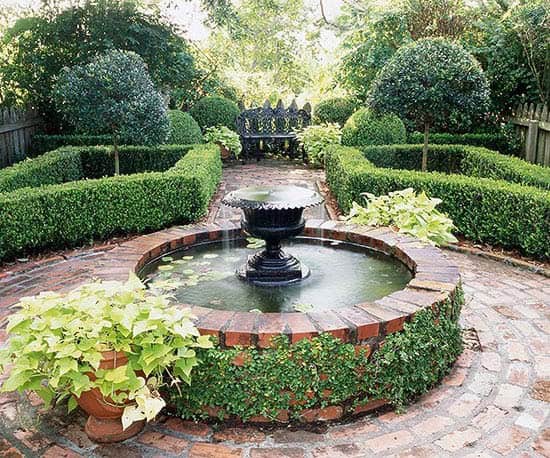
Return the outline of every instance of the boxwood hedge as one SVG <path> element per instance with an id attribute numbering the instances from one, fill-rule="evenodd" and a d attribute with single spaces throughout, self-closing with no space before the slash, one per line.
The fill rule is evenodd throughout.
<path id="1" fill-rule="evenodd" d="M 452 218 L 459 232 L 470 240 L 500 245 L 509 248 L 517 248 L 527 254 L 543 259 L 550 258 L 550 193 L 545 189 L 513 183 L 500 179 L 484 178 L 492 175 L 488 171 L 488 155 L 483 152 L 476 163 L 471 157 L 466 165 L 465 159 L 459 160 L 460 170 L 473 176 L 435 172 L 422 173 L 417 171 L 380 168 L 365 158 L 362 152 L 353 148 L 336 146 L 327 151 L 326 162 L 327 181 L 343 211 L 348 211 L 353 201 L 361 201 L 361 192 L 368 192 L 378 195 L 410 187 L 442 199 L 441 209 Z M 391 165 L 391 157 L 400 158 L 399 154 L 393 155 L 392 151 L 410 151 L 420 147 L 403 146 L 384 149 L 371 149 L 365 152 L 375 163 Z M 525 182 L 531 168 L 526 166 L 522 176 L 494 170 L 495 176 L 513 178 Z M 541 179 L 537 173 L 529 179 L 537 182 Z M 546 187 L 546 181 L 542 179 L 540 187 Z M 407 160 L 412 160 L 410 155 L 403 154 Z M 397 165 L 403 167 L 397 158 Z M 500 162 L 492 163 L 501 166 Z"/>
<path id="2" fill-rule="evenodd" d="M 107 145 L 112 143 L 112 139 L 110 135 L 77 135 L 75 134 L 63 135 L 36 134 L 32 136 L 32 147 L 31 156 L 36 156 L 63 146 L 86 146 Z"/>
<path id="3" fill-rule="evenodd" d="M 430 133 L 429 140 L 430 144 L 456 144 L 478 146 L 484 147 L 505 154 L 516 154 L 518 153 L 510 143 L 510 139 L 503 134 L 499 133 L 467 133 L 463 134 L 443 133 Z M 408 136 L 407 141 L 412 144 L 424 143 L 424 134 L 420 132 L 411 132 Z"/>
<path id="4" fill-rule="evenodd" d="M 6 169 L 0 175 L 0 183 L 4 178 L 4 189 L 15 189 L 10 192 L 0 193 L 0 260 L 37 249 L 65 247 L 125 233 L 135 233 L 159 229 L 171 224 L 192 222 L 204 214 L 221 176 L 221 163 L 218 147 L 210 145 L 197 145 L 193 147 L 177 146 L 124 148 L 123 162 L 127 171 L 136 172 L 140 169 L 146 173 L 62 182 L 101 175 L 111 162 L 109 148 L 64 148 L 45 155 L 46 161 L 51 166 L 41 176 L 33 177 L 34 171 L 41 169 L 30 161 L 20 164 L 17 171 Z M 160 164 L 167 166 L 167 170 L 149 172 L 145 170 L 159 170 Z M 67 164 L 72 167 L 69 174 L 63 172 Z"/>

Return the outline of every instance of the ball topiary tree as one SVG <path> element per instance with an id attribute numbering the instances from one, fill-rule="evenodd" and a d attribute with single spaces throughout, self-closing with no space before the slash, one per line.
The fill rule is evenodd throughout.
<path id="1" fill-rule="evenodd" d="M 235 102 L 223 97 L 215 96 L 207 96 L 199 100 L 190 111 L 191 116 L 196 120 L 203 131 L 209 127 L 221 126 L 225 126 L 232 130 L 236 130 L 236 117 L 240 114 L 240 110 Z"/>
<path id="2" fill-rule="evenodd" d="M 342 127 L 345 123 L 358 107 L 358 102 L 354 99 L 350 97 L 333 97 L 322 101 L 314 108 L 314 120 L 316 124 L 331 123 L 337 123 Z"/>
<path id="3" fill-rule="evenodd" d="M 362 146 L 392 144 L 404 143 L 406 138 L 406 132 L 405 125 L 398 116 L 392 113 L 382 114 L 378 114 L 366 108 L 361 108 L 354 113 L 346 122 L 342 131 L 342 144 L 349 146 Z"/>
<path id="4" fill-rule="evenodd" d="M 164 143 L 170 130 L 166 107 L 162 97 L 155 88 L 148 73 L 146 65 L 139 55 L 132 52 L 114 50 L 94 58 L 90 63 L 63 69 L 54 88 L 54 97 L 56 105 L 66 121 L 75 127 L 78 133 L 89 135 L 109 134 L 112 139 L 115 162 L 115 174 L 119 174 L 119 162 L 118 145 L 126 143 L 150 145 Z"/>
<path id="5" fill-rule="evenodd" d="M 168 116 L 170 123 L 170 132 L 167 143 L 174 144 L 189 144 L 202 143 L 202 133 L 198 124 L 190 114 L 179 110 L 168 110 Z"/>
<path id="6" fill-rule="evenodd" d="M 373 83 L 367 101 L 368 105 L 377 112 L 392 112 L 413 124 L 418 129 L 424 131 L 424 144 L 421 170 L 426 171 L 429 134 L 431 128 L 444 128 L 450 123 L 461 124 L 467 127 L 475 117 L 480 115 L 487 109 L 489 100 L 489 86 L 480 65 L 472 55 L 459 45 L 440 38 L 426 38 L 400 48 L 382 69 Z"/>

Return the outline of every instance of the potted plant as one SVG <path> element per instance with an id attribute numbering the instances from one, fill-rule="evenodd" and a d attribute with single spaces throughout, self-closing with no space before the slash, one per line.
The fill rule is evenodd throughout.
<path id="1" fill-rule="evenodd" d="M 208 336 L 201 336 L 191 321 L 192 317 L 188 310 L 171 305 L 167 296 L 151 294 L 135 274 L 131 274 L 127 282 L 97 281 L 82 286 L 65 295 L 49 292 L 21 299 L 18 312 L 10 316 L 7 328 L 9 339 L 7 346 L 0 353 L 0 372 L 10 371 L 9 377 L 2 383 L 1 391 L 33 391 L 41 397 L 48 407 L 67 399 L 69 412 L 78 405 L 90 415 L 85 428 L 88 437 L 97 442 L 114 442 L 127 439 L 141 430 L 145 421 L 153 420 L 165 404 L 158 391 L 167 379 L 177 386 L 182 382 L 190 383 L 191 369 L 198 364 L 194 348 L 208 348 L 213 345 Z"/>
<path id="2" fill-rule="evenodd" d="M 220 148 L 220 152 L 222 159 L 227 160 L 230 156 L 232 152 L 235 155 L 236 159 L 239 159 L 242 148 L 240 141 L 239 135 L 230 129 L 224 126 L 214 126 L 206 129 L 204 136 L 206 142 L 216 143 Z"/>

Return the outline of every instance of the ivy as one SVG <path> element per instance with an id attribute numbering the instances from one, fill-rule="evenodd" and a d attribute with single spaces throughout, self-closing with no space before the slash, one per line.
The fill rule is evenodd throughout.
<path id="1" fill-rule="evenodd" d="M 287 410 L 291 418 L 296 419 L 304 409 L 344 404 L 350 408 L 359 403 L 377 399 L 387 399 L 393 405 L 400 408 L 436 384 L 449 370 L 452 363 L 463 349 L 458 318 L 463 299 L 460 288 L 452 300 L 445 303 L 437 313 L 429 309 L 418 313 L 412 321 L 406 324 L 402 332 L 387 336 L 381 348 L 369 358 L 365 350 L 357 351 L 353 344 L 343 342 L 328 333 L 292 344 L 285 335 L 274 338 L 274 347 L 265 350 L 239 347 L 227 349 L 215 348 L 196 351 L 200 363 L 194 370 L 191 385 L 181 393 L 171 389 L 169 394 L 178 414 L 184 418 L 206 418 L 206 407 L 216 408 L 221 419 L 234 415 L 244 420 L 260 415 L 275 419 L 281 410 Z"/>

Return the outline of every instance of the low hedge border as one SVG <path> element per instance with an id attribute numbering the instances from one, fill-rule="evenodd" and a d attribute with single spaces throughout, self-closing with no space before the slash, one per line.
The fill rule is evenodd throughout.
<path id="1" fill-rule="evenodd" d="M 550 240 L 548 236 L 550 225 L 550 193 L 544 189 L 475 176 L 447 175 L 437 172 L 424 173 L 415 171 L 379 168 L 374 165 L 357 149 L 339 146 L 334 146 L 327 151 L 325 162 L 327 181 L 339 204 L 343 211 L 348 211 L 353 201 L 361 201 L 360 193 L 367 192 L 379 195 L 410 187 L 442 199 L 441 210 L 445 212 L 452 218 L 460 233 L 470 240 L 500 245 L 509 248 L 517 248 L 527 254 L 540 259 L 550 258 Z M 383 158 L 383 153 L 392 151 L 391 146 L 385 150 L 380 147 L 376 149 L 378 156 Z"/>
<path id="2" fill-rule="evenodd" d="M 194 369 L 193 376 L 201 384 L 193 383 L 180 392 L 173 387 L 168 394 L 178 416 L 197 419 L 215 415 L 220 419 L 233 419 L 255 422 L 299 420 L 304 422 L 340 419 L 342 416 L 360 413 L 388 403 L 399 409 L 437 384 L 449 371 L 452 364 L 462 351 L 462 340 L 458 319 L 464 299 L 460 287 L 453 299 L 447 301 L 436 310 L 427 309 L 417 313 L 412 320 L 404 325 L 403 331 L 389 335 L 373 349 L 346 343 L 328 334 L 290 344 L 288 338 L 282 335 L 274 338 L 275 346 L 262 350 L 255 348 L 210 349 L 199 352 L 200 365 Z"/>
<path id="3" fill-rule="evenodd" d="M 22 188 L 0 194 L 0 261 L 36 249 L 69 247 L 118 234 L 135 233 L 156 230 L 171 224 L 192 222 L 205 214 L 210 200 L 221 177 L 221 161 L 217 145 L 196 145 L 190 149 L 185 146 L 137 147 L 143 156 L 151 156 L 143 161 L 135 160 L 139 155 L 133 148 L 124 149 L 131 170 L 156 162 L 159 155 L 164 156 L 164 164 L 175 164 L 164 172 L 150 172 L 76 181 L 60 184 L 49 184 L 53 181 L 65 181 L 80 174 L 80 179 L 87 168 L 93 168 L 93 173 L 99 173 L 97 167 L 92 167 L 86 158 L 103 156 L 106 160 L 110 160 L 109 149 L 81 149 L 59 150 L 47 158 L 57 157 L 52 166 L 38 179 L 29 178 L 36 167 L 31 160 L 18 166 L 17 174 L 7 168 L 4 172 L 11 176 L 11 186 Z M 72 175 L 64 175 L 57 166 L 63 167 L 66 161 L 75 166 Z M 78 155 L 82 169 L 78 170 Z M 21 187 L 31 185 L 40 187 Z"/>
<path id="4" fill-rule="evenodd" d="M 436 171 L 451 174 L 458 174 L 483 178 L 499 179 L 514 183 L 532 186 L 550 190 L 550 168 L 532 164 L 518 158 L 503 155 L 485 148 L 466 145 L 430 145 L 428 155 L 428 171 Z M 423 145 L 395 145 L 373 146 L 360 148 L 366 158 L 377 167 L 398 169 L 417 170 L 421 168 L 422 151 Z"/>
<path id="5" fill-rule="evenodd" d="M 504 154 L 513 155 L 518 153 L 510 143 L 509 139 L 505 135 L 497 133 L 496 134 L 488 133 L 467 133 L 463 134 L 441 133 L 431 133 L 429 137 L 430 144 L 455 144 L 477 146 L 484 147 Z M 412 144 L 423 143 L 424 139 L 424 134 L 420 132 L 413 132 L 408 135 L 408 142 Z"/>
<path id="6" fill-rule="evenodd" d="M 34 134 L 31 143 L 32 147 L 31 156 L 33 157 L 53 150 L 65 146 L 87 146 L 108 145 L 112 143 L 112 137 L 109 135 L 60 135 Z"/>

